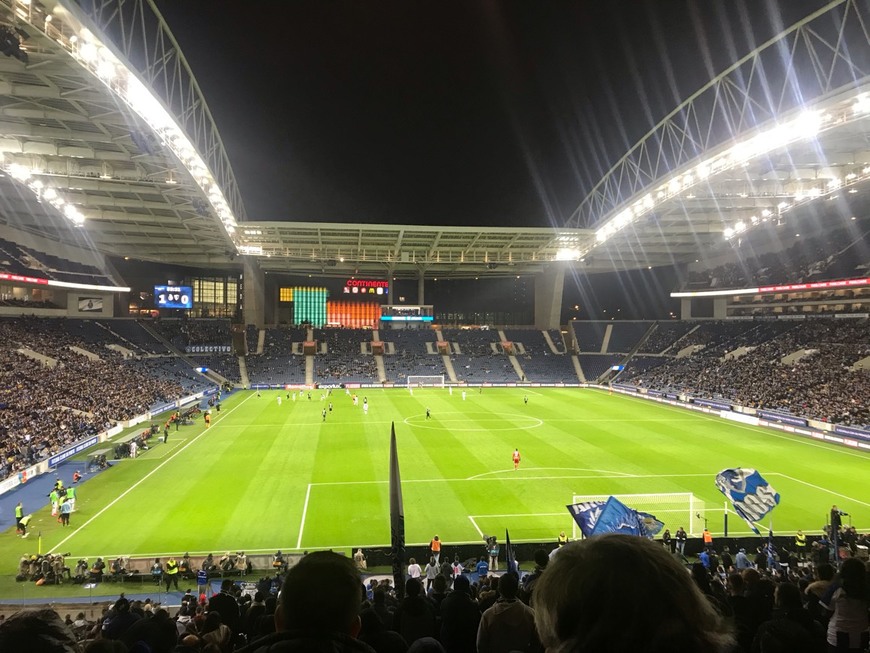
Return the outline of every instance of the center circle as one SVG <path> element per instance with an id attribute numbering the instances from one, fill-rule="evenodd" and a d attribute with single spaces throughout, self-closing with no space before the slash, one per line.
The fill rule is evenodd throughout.
<path id="1" fill-rule="evenodd" d="M 404 419 L 404 423 L 415 428 L 437 429 L 446 428 L 455 432 L 493 432 L 517 430 L 527 430 L 543 426 L 543 421 L 537 418 L 516 414 L 502 414 L 495 416 L 490 413 L 470 413 L 455 411 L 432 415 L 438 421 L 437 425 L 433 424 L 431 419 L 427 420 L 424 414 L 416 415 Z M 507 419 L 516 419 L 518 423 L 512 424 L 504 424 Z M 446 420 L 442 415 L 447 415 Z M 493 426 L 487 426 L 489 422 Z"/>

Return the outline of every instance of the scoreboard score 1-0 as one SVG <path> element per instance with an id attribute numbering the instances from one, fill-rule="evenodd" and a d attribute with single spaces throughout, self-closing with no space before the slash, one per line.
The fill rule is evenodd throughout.
<path id="1" fill-rule="evenodd" d="M 158 308 L 192 309 L 193 305 L 192 287 L 186 286 L 176 286 L 160 285 L 154 287 L 155 306 Z"/>

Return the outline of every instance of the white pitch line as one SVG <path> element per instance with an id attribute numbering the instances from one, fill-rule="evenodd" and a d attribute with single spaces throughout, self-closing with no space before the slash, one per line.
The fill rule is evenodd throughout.
<path id="1" fill-rule="evenodd" d="M 609 470 L 603 470 L 587 468 L 567 468 L 546 467 L 542 468 L 528 468 L 521 471 L 531 470 L 529 471 L 546 470 L 569 471 L 592 472 L 606 474 L 611 476 L 603 476 L 600 478 L 611 478 L 632 477 L 635 475 Z M 504 469 L 484 473 L 469 477 L 464 480 L 479 480 L 483 477 L 495 474 L 508 473 L 512 471 L 511 469 Z"/>
<path id="2" fill-rule="evenodd" d="M 475 517 L 480 518 L 510 518 L 533 517 L 542 517 L 561 516 L 570 517 L 571 513 L 568 510 L 556 513 L 531 513 L 509 514 L 490 514 L 469 516 L 469 518 Z"/>
<path id="3" fill-rule="evenodd" d="M 474 519 L 470 514 L 468 517 L 472 524 L 479 534 L 482 539 L 484 535 L 484 534 L 477 524 Z"/>
<path id="4" fill-rule="evenodd" d="M 150 472 L 144 476 L 119 495 L 72 532 L 72 533 L 51 549 L 58 550 L 63 548 L 66 543 L 92 522 L 96 519 L 158 471 L 206 433 L 209 429 L 203 428 L 202 432 L 198 435 L 194 437 L 176 452 L 162 462 Z M 254 395 L 250 396 L 223 414 L 228 415 L 241 406 Z"/>
<path id="5" fill-rule="evenodd" d="M 313 484 L 309 483 L 307 489 L 303 510 L 300 523 L 299 532 L 296 548 L 299 549 L 301 548 L 301 544 L 304 528 L 311 491 L 311 489 Z"/>
<path id="6" fill-rule="evenodd" d="M 807 486 L 820 491 L 825 492 L 864 506 L 870 507 L 870 503 L 865 502 L 831 490 L 787 475 L 782 473 L 777 473 L 771 472 L 770 475 L 776 475 Z"/>

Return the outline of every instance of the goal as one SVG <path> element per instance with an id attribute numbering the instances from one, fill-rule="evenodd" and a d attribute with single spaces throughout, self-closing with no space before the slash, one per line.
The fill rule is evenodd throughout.
<path id="1" fill-rule="evenodd" d="M 444 375 L 433 375 L 429 376 L 407 376 L 407 385 L 409 388 L 418 387 L 445 387 L 445 380 Z"/>
<path id="2" fill-rule="evenodd" d="M 684 528 L 690 536 L 700 536 L 707 522 L 707 512 L 705 502 L 691 493 L 649 493 L 651 494 L 573 495 L 572 504 L 599 501 L 607 501 L 611 495 L 630 508 L 653 515 L 660 521 L 664 523 L 664 528 L 669 529 L 673 535 L 680 526 Z M 582 535 L 575 521 L 573 525 L 573 538 L 578 539 Z"/>

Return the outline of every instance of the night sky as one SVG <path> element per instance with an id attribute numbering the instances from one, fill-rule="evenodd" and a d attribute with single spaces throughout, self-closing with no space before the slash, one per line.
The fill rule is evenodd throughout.
<path id="1" fill-rule="evenodd" d="M 242 3 L 222 0 L 160 0 L 156 1 L 200 83 L 230 157 L 250 219 L 408 224 L 539 226 L 562 225 L 595 182 L 633 144 L 684 98 L 749 50 L 822 5 L 822 0 L 610 0 L 565 2 L 554 0 L 375 1 L 277 0 Z"/>

